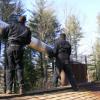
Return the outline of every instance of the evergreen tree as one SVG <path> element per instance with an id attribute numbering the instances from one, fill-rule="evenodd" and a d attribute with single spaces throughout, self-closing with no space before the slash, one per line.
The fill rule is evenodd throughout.
<path id="1" fill-rule="evenodd" d="M 44 42 L 49 44 L 53 44 L 55 39 L 56 34 L 55 32 L 58 28 L 58 22 L 55 15 L 54 14 L 52 10 L 52 9 L 47 8 L 46 3 L 48 2 L 45 0 L 39 0 L 35 2 L 36 6 L 35 7 L 36 11 L 32 11 L 35 13 L 33 13 L 31 18 L 30 21 L 29 25 L 31 29 L 32 33 L 32 37 L 33 36 Z M 46 72 L 45 68 L 46 70 L 47 62 L 43 59 L 45 59 L 44 56 L 46 56 L 42 53 L 41 52 L 38 56 L 39 61 L 37 62 L 38 64 L 37 68 L 40 68 L 41 72 L 41 74 L 40 72 L 42 79 L 45 75 L 44 74 L 44 69 Z"/>
<path id="2" fill-rule="evenodd" d="M 95 42 L 93 52 L 93 56 L 95 60 L 94 62 L 95 64 L 96 75 L 94 76 L 96 76 L 96 80 L 100 80 L 100 39 L 99 34 L 100 36 L 99 32 L 100 34 L 100 15 L 99 13 L 97 17 L 97 21 L 98 29 L 97 27 L 98 31 L 98 37 Z"/>

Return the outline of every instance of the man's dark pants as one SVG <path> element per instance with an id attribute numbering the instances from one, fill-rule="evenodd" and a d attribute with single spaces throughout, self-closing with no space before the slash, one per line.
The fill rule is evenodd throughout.
<path id="1" fill-rule="evenodd" d="M 73 89 L 76 89 L 77 87 L 76 81 L 72 70 L 71 64 L 66 64 L 57 62 L 56 64 L 57 68 L 55 68 L 59 70 L 59 73 L 61 73 L 61 70 L 64 70 L 65 73 L 67 78 L 68 78 L 69 81 Z"/>
<path id="2" fill-rule="evenodd" d="M 14 46 L 9 46 L 7 50 L 8 64 L 6 71 L 6 80 L 7 90 L 12 90 L 13 82 L 14 82 L 15 74 L 17 74 L 18 84 L 19 82 L 19 87 L 22 87 L 24 83 L 23 80 L 23 67 L 22 63 L 23 53 L 23 48 L 17 45 L 12 45 Z"/>

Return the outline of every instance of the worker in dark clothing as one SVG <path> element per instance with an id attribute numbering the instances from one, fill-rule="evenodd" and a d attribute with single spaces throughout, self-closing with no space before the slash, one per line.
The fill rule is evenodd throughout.
<path id="1" fill-rule="evenodd" d="M 23 71 L 24 67 L 22 63 L 23 55 L 24 51 L 24 47 L 30 43 L 31 41 L 31 33 L 29 28 L 25 26 L 26 18 L 25 16 L 20 16 L 18 20 L 18 23 L 14 23 L 10 25 L 10 26 L 5 29 L 4 30 L 3 32 L 7 35 L 8 39 L 7 55 L 8 61 L 8 65 L 6 71 L 6 83 L 7 89 L 6 93 L 9 94 L 13 93 L 12 92 L 13 81 L 15 76 L 15 72 L 16 72 L 19 85 L 19 93 L 22 94 L 24 93 L 24 86 Z"/>
<path id="2" fill-rule="evenodd" d="M 60 76 L 61 80 L 61 85 L 64 86 L 65 85 L 65 81 L 66 79 L 64 78 L 68 77 L 68 79 L 73 89 L 74 90 L 78 90 L 76 83 L 75 77 L 74 76 L 70 65 L 70 61 L 71 47 L 70 43 L 67 41 L 66 40 L 66 35 L 64 34 L 60 34 L 60 39 L 56 39 L 58 40 L 55 42 L 54 50 L 53 48 L 54 55 L 56 59 L 56 63 L 55 61 L 56 67 L 59 71 Z M 65 74 L 65 77 L 64 74 L 62 75 L 61 76 L 62 73 L 66 73 Z"/>

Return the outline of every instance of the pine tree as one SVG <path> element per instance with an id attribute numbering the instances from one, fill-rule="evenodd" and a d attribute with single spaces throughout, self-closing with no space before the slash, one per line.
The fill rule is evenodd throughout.
<path id="1" fill-rule="evenodd" d="M 36 12 L 35 10 L 30 20 L 29 26 L 30 26 L 32 32 L 32 36 L 33 36 L 44 42 L 49 44 L 53 44 L 55 39 L 56 34 L 55 31 L 57 30 L 58 26 L 59 25 L 55 15 L 54 14 L 52 10 L 52 9 L 47 8 L 46 3 L 48 2 L 45 0 L 40 0 L 36 1 Z M 46 70 L 47 63 L 44 59 L 44 56 L 46 56 L 42 53 L 40 53 L 38 57 L 39 57 L 38 60 L 39 58 L 38 66 L 36 67 L 40 68 L 41 72 L 41 77 L 43 78 L 45 76 L 44 73 L 44 69 L 46 72 L 45 68 Z"/>

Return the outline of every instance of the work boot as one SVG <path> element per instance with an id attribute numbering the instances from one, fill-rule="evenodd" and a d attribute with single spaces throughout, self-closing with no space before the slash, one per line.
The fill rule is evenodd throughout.
<path id="1" fill-rule="evenodd" d="M 6 93 L 7 94 L 12 94 L 12 91 L 11 90 L 7 90 Z"/>
<path id="2" fill-rule="evenodd" d="M 79 89 L 79 87 L 77 85 L 76 87 L 72 87 L 72 88 L 74 91 L 78 91 Z"/>

